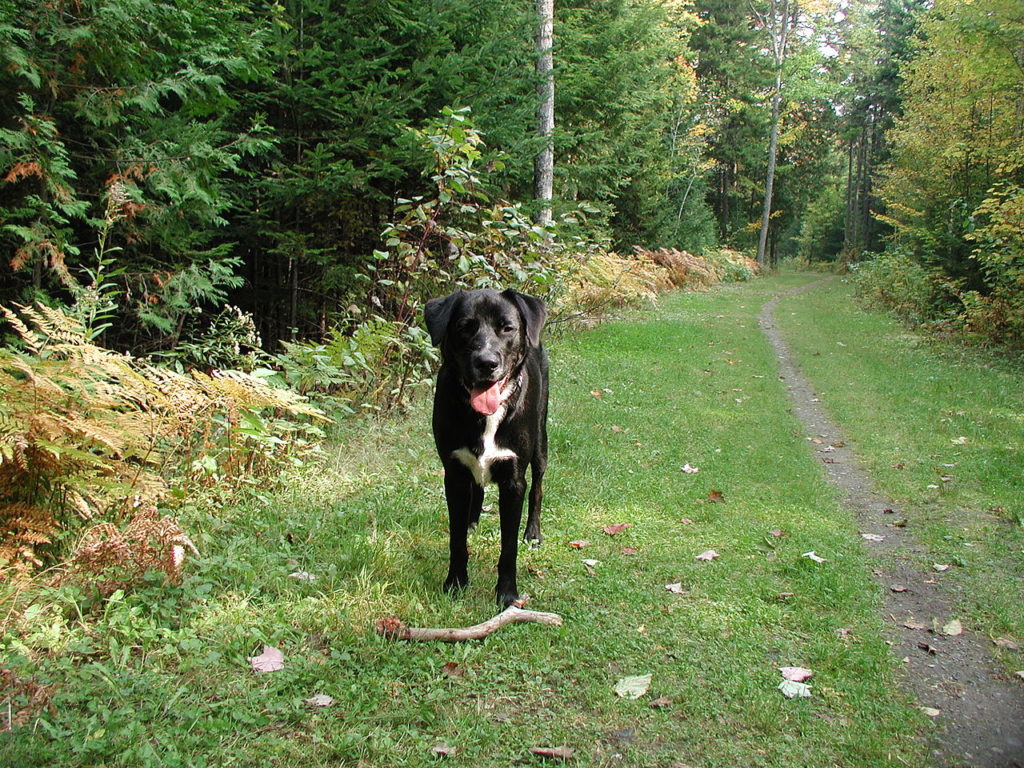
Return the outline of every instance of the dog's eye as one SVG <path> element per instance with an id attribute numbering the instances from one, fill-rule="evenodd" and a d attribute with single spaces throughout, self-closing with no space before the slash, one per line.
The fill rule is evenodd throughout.
<path id="1" fill-rule="evenodd" d="M 501 329 L 502 333 L 506 334 L 510 334 L 516 331 L 516 327 L 510 324 L 505 324 Z"/>
<path id="2" fill-rule="evenodd" d="M 458 323 L 457 329 L 461 333 L 469 335 L 475 333 L 479 325 L 478 321 L 471 319 L 465 319 Z"/>

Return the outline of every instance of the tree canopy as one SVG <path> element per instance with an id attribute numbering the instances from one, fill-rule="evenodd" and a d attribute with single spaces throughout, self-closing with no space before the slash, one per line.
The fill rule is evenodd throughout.
<path id="1" fill-rule="evenodd" d="M 0 303 L 41 301 L 107 317 L 102 341 L 113 348 L 169 355 L 212 333 L 226 304 L 240 308 L 268 351 L 289 340 L 323 339 L 356 309 L 373 312 L 372 269 L 386 229 L 402 217 L 406 202 L 435 192 L 435 155 L 420 131 L 448 108 L 467 115 L 480 141 L 478 184 L 490 197 L 535 213 L 532 164 L 549 139 L 537 133 L 536 6 L 528 0 L 370 3 L 334 0 L 144 2 L 140 0 L 0 0 L 0 94 L 8 107 L 0 122 Z M 916 286 L 915 317 L 952 320 L 989 338 L 1021 339 L 1021 115 L 1024 20 L 1014 0 L 786 2 L 788 37 L 778 35 L 779 4 L 764 0 L 568 0 L 555 3 L 553 52 L 555 91 L 553 218 L 569 237 L 630 253 L 635 246 L 707 252 L 723 246 L 753 252 L 763 218 L 767 259 L 867 261 L 865 291 L 879 296 L 892 269 Z"/>

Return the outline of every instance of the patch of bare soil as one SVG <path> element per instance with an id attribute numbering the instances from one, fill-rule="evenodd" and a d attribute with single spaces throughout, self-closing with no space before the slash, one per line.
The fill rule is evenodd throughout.
<path id="1" fill-rule="evenodd" d="M 814 288 L 833 278 L 826 278 L 770 299 L 764 306 L 758 321 L 778 355 L 781 378 L 785 381 L 793 403 L 793 411 L 805 427 L 832 484 L 840 491 L 845 506 L 856 516 L 862 534 L 873 534 L 864 543 L 874 558 L 874 579 L 885 596 L 885 617 L 891 649 L 903 663 L 905 682 L 926 712 L 933 716 L 934 728 L 929 742 L 937 768 L 1024 768 L 1024 689 L 996 665 L 990 652 L 991 640 L 964 627 L 958 635 L 955 609 L 959 587 L 934 569 L 923 570 L 919 563 L 934 563 L 911 533 L 916 509 L 898 509 L 893 502 L 876 492 L 871 481 L 806 378 L 800 373 L 773 316 L 782 297 Z"/>

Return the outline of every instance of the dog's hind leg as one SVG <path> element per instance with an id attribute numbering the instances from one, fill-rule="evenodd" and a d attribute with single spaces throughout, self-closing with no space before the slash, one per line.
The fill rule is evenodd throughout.
<path id="1" fill-rule="evenodd" d="M 468 525 L 468 530 L 473 531 L 478 525 L 482 509 L 484 496 L 484 488 L 474 482 L 471 485 L 471 496 L 469 508 Z"/>
<path id="2" fill-rule="evenodd" d="M 543 477 L 546 467 L 546 458 L 538 455 L 531 464 L 531 482 L 529 494 L 529 500 L 527 524 L 524 534 L 524 541 L 529 543 L 531 547 L 536 548 L 542 544 L 543 540 L 540 523 L 543 493 L 542 486 Z"/>

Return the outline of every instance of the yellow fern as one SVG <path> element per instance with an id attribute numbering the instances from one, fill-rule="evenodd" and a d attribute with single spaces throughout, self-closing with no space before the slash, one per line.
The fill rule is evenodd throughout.
<path id="1" fill-rule="evenodd" d="M 59 528 L 74 528 L 82 519 L 121 520 L 140 504 L 149 510 L 166 497 L 169 479 L 182 488 L 198 455 L 216 455 L 226 468 L 273 472 L 273 456 L 284 456 L 290 448 L 286 441 L 267 439 L 262 447 L 234 434 L 242 411 L 322 418 L 319 412 L 294 393 L 274 388 L 255 377 L 235 372 L 182 374 L 152 366 L 144 361 L 97 347 L 87 340 L 80 323 L 55 309 L 37 306 L 0 311 L 21 340 L 24 351 L 0 349 L 0 557 L 21 564 L 39 564 L 39 548 L 48 543 Z M 168 541 L 184 534 L 173 527 L 170 518 L 156 518 L 162 528 L 137 516 L 131 518 Z M 128 546 L 142 545 L 138 536 L 127 535 Z M 170 574 L 168 562 L 162 561 L 161 568 Z M 98 528 L 111 538 L 113 530 Z"/>

